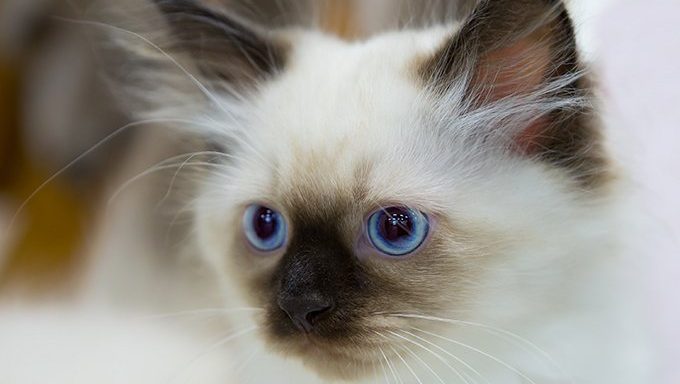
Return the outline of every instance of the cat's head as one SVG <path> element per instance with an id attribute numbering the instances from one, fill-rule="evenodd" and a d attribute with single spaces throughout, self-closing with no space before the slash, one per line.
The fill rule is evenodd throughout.
<path id="1" fill-rule="evenodd" d="M 152 105 L 171 98 L 151 113 L 158 118 L 167 112 L 202 123 L 225 150 L 195 201 L 197 233 L 203 252 L 232 295 L 264 311 L 254 318 L 267 345 L 295 356 L 325 375 L 349 377 L 368 371 L 414 339 L 414 326 L 426 330 L 441 326 L 427 316 L 466 318 L 519 315 L 560 283 L 563 267 L 589 255 L 600 234 L 589 225 L 608 178 L 600 136 L 591 116 L 590 97 L 578 60 L 571 23 L 563 5 L 558 1 L 538 0 L 483 0 L 464 21 L 418 31 L 399 31 L 352 43 L 314 32 L 295 30 L 272 32 L 250 27 L 242 21 L 188 1 L 157 1 L 175 35 L 171 52 L 185 58 L 180 69 L 173 63 L 152 76 L 167 76 L 145 82 Z M 180 76 L 190 80 L 175 89 L 161 80 Z M 161 62 L 170 58 L 155 52 Z"/>

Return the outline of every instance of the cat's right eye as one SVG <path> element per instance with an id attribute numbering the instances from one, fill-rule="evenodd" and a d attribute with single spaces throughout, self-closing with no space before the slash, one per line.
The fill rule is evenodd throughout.
<path id="1" fill-rule="evenodd" d="M 243 218 L 243 229 L 250 245 L 259 251 L 266 252 L 272 252 L 282 247 L 285 243 L 287 236 L 287 227 L 286 222 L 282 215 L 277 211 L 268 207 L 257 204 L 252 204 L 245 210 Z"/>
<path id="2" fill-rule="evenodd" d="M 367 225 L 367 232 L 368 238 L 375 249 L 386 255 L 397 257 L 405 256 L 412 253 L 422 245 L 428 235 L 429 227 L 429 223 L 426 215 L 422 212 L 405 207 L 396 206 L 384 208 L 374 213 L 369 217 Z"/>

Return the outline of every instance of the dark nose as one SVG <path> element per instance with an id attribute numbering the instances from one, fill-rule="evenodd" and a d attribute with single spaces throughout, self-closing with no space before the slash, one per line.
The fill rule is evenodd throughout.
<path id="1" fill-rule="evenodd" d="M 310 333 L 318 322 L 331 313 L 335 306 L 332 300 L 327 299 L 317 295 L 308 295 L 288 297 L 280 297 L 278 300 L 278 305 L 289 317 L 295 326 L 301 331 L 306 333 Z"/>

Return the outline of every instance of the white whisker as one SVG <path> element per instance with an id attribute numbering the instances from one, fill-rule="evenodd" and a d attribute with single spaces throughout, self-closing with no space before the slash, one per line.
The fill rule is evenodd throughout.
<path id="1" fill-rule="evenodd" d="M 390 345 L 390 347 L 397 357 L 400 359 L 407 369 L 413 376 L 419 384 L 423 384 L 419 377 L 408 363 L 395 348 Z"/>
<path id="2" fill-rule="evenodd" d="M 407 345 L 400 345 L 404 349 L 414 358 L 425 368 L 442 384 L 447 384 L 443 380 L 430 365 Z M 392 331 L 389 331 L 393 335 L 400 336 Z M 404 339 L 407 341 L 411 341 Z"/>
<path id="3" fill-rule="evenodd" d="M 233 112 L 227 108 L 221 100 L 217 97 L 200 81 L 171 55 L 155 43 L 138 33 L 114 25 L 92 20 L 79 20 L 56 16 L 51 16 L 56 20 L 69 23 L 85 25 L 108 29 L 127 34 L 139 39 L 150 46 L 168 60 L 182 72 L 209 100 L 235 124 L 239 123 L 238 122 Z M 265 164 L 270 165 L 266 158 L 249 143 L 238 136 L 234 135 L 230 135 L 230 137 L 252 150 L 255 155 L 265 162 Z M 238 92 L 230 92 L 230 94 L 241 102 L 246 102 Z M 207 128 L 212 129 L 212 126 L 206 125 Z M 220 85 L 226 86 L 224 83 Z M 241 134 L 246 134 L 242 131 Z"/>
<path id="4" fill-rule="evenodd" d="M 181 164 L 177 164 L 154 166 L 136 175 L 128 180 L 124 183 L 112 194 L 107 203 L 107 205 L 111 205 L 125 190 L 137 181 L 151 174 L 164 170 L 176 168 L 182 166 L 200 166 L 222 168 L 229 168 L 222 164 L 218 164 L 206 162 L 201 162 L 183 163 Z"/>
<path id="5" fill-rule="evenodd" d="M 478 327 L 486 330 L 493 334 L 501 334 L 523 345 L 525 349 L 528 348 L 539 354 L 545 359 L 559 372 L 566 377 L 568 376 L 562 367 L 544 350 L 534 343 L 519 335 L 508 330 L 493 326 L 475 322 L 444 318 L 433 316 L 414 314 L 389 314 L 388 316 L 407 318 L 411 318 L 448 323 L 458 325 Z M 573 383 L 573 378 L 569 378 L 569 381 Z"/>
<path id="6" fill-rule="evenodd" d="M 138 33 L 113 25 L 101 22 L 89 20 L 80 20 L 72 19 L 56 16 L 51 16 L 55 19 L 60 21 L 69 23 L 93 26 L 112 30 L 128 34 L 139 39 L 156 50 L 167 59 L 188 77 L 204 94 L 212 102 L 222 111 L 228 114 L 231 114 L 224 106 L 216 96 L 215 96 L 192 74 L 173 57 L 155 43 Z"/>
<path id="7" fill-rule="evenodd" d="M 230 334 L 222 338 L 216 342 L 211 345 L 187 363 L 178 373 L 178 374 L 184 371 L 188 371 L 199 359 L 212 352 L 229 342 L 240 337 L 249 333 L 257 329 L 257 326 L 252 326 Z"/>
<path id="8" fill-rule="evenodd" d="M 261 351 L 259 350 L 261 349 L 255 349 L 239 366 L 234 369 L 234 375 L 238 375 L 244 371 L 247 367 Z"/>
<path id="9" fill-rule="evenodd" d="M 182 214 L 186 214 L 192 210 L 188 209 L 194 205 L 194 201 L 192 200 L 183 205 L 182 207 L 177 210 L 173 218 L 169 223 L 165 232 L 164 239 L 164 243 L 162 244 L 168 245 L 170 241 L 171 233 L 174 227 Z M 187 219 L 190 223 L 193 219 L 193 218 Z M 191 231 L 187 235 L 187 237 L 191 235 Z"/>
<path id="10" fill-rule="evenodd" d="M 414 327 L 413 329 L 420 332 L 460 346 L 475 352 L 492 360 L 510 370 L 523 378 L 532 384 L 536 384 L 533 380 L 524 373 L 519 370 L 511 365 L 500 359 L 490 354 L 479 349 L 464 343 L 427 331 Z"/>
<path id="11" fill-rule="evenodd" d="M 385 364 L 384 359 L 380 359 L 380 363 L 384 376 L 385 382 L 386 384 L 390 384 L 391 383 L 388 376 L 387 370 Z M 384 353 L 383 356 L 384 358 Z"/>
<path id="12" fill-rule="evenodd" d="M 263 311 L 263 308 L 249 307 L 244 307 L 240 308 L 207 308 L 192 310 L 180 311 L 176 312 L 159 314 L 144 316 L 143 319 L 165 319 L 181 317 L 203 315 L 218 315 L 235 313 L 242 312 L 256 312 Z"/>
<path id="13" fill-rule="evenodd" d="M 383 347 L 378 347 L 392 375 L 396 382 L 403 384 L 403 383 L 399 378 L 397 375 L 395 370 L 390 361 L 387 357 L 382 348 Z M 382 336 L 382 335 L 378 333 L 378 334 Z"/>
<path id="14" fill-rule="evenodd" d="M 440 346 L 426 339 L 406 330 L 401 330 L 406 334 L 415 338 L 435 348 L 448 356 L 453 358 L 466 368 L 472 372 L 478 377 L 483 380 L 488 384 L 489 384 L 488 380 L 484 378 L 482 374 L 463 359 L 457 356 Z M 461 374 L 466 375 L 462 371 Z"/>
<path id="15" fill-rule="evenodd" d="M 175 172 L 170 182 L 167 190 L 163 197 L 161 198 L 156 206 L 156 209 L 163 205 L 163 204 L 170 196 L 175 183 L 178 176 L 186 164 L 190 162 L 194 157 L 204 155 L 216 155 L 226 157 L 230 159 L 234 156 L 214 151 L 201 151 L 188 154 L 189 156 L 180 166 Z"/>
<path id="16" fill-rule="evenodd" d="M 46 187 L 50 183 L 69 169 L 75 164 L 124 131 L 135 126 L 158 123 L 178 123 L 200 125 L 200 123 L 191 120 L 155 118 L 137 121 L 129 123 L 117 129 L 108 135 L 72 160 L 44 181 L 22 202 L 10 220 L 7 229 L 8 233 L 10 231 L 19 215 L 23 212 L 28 203 L 32 201 L 36 195 Z"/>
<path id="17" fill-rule="evenodd" d="M 396 333 L 392 332 L 392 334 L 409 342 L 423 349 L 431 354 L 440 361 L 444 364 L 457 376 L 466 384 L 470 384 L 468 380 L 464 377 L 460 371 L 454 367 L 445 359 L 439 354 L 427 347 L 421 344 Z M 454 358 L 454 359 L 473 371 L 476 372 L 474 369 L 461 359 L 453 354 L 449 354 L 450 357 Z M 402 332 L 408 333 L 406 330 Z"/>

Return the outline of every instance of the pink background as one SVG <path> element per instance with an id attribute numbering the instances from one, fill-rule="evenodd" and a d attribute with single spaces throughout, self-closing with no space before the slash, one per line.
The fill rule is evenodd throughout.
<path id="1" fill-rule="evenodd" d="M 631 140 L 624 157 L 642 194 L 646 207 L 656 221 L 649 234 L 640 239 L 647 250 L 639 255 L 637 274 L 643 278 L 649 305 L 648 313 L 656 327 L 653 331 L 661 348 L 663 383 L 680 384 L 680 293 L 680 0 L 638 0 L 613 3 L 597 17 L 595 31 L 598 56 L 597 60 L 608 101 L 610 127 Z"/>

